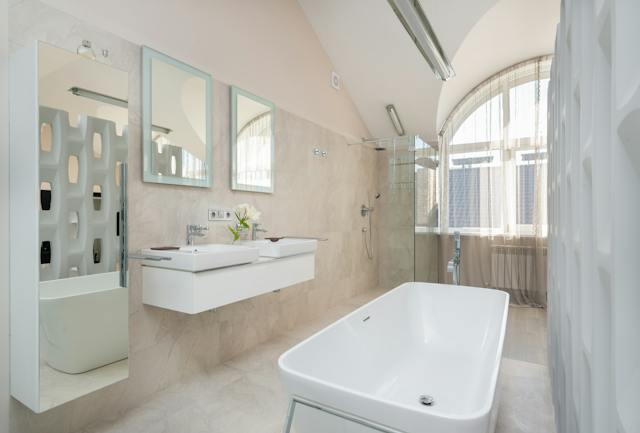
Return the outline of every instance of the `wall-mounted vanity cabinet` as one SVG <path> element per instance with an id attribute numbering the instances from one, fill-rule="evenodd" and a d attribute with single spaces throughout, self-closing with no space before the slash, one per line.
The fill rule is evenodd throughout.
<path id="1" fill-rule="evenodd" d="M 217 269 L 194 272 L 158 267 L 158 262 L 148 262 L 142 268 L 143 290 L 143 303 L 149 305 L 189 314 L 196 314 L 281 289 L 313 279 L 315 275 L 315 243 L 313 251 L 280 258 L 262 257 L 251 263 L 225 267 Z"/>
<path id="2" fill-rule="evenodd" d="M 126 253 L 126 165 L 128 150 L 128 73 L 47 44 L 36 42 L 17 51 L 10 60 L 11 82 L 10 243 L 11 323 L 11 394 L 35 412 L 41 412 L 128 377 L 128 294 L 124 257 Z"/>

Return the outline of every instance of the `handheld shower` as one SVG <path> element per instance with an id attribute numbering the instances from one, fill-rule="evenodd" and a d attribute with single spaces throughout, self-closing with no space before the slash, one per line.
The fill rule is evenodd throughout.
<path id="1" fill-rule="evenodd" d="M 366 216 L 370 215 L 370 213 L 374 211 L 375 207 L 376 206 L 371 206 L 370 200 L 368 206 L 364 204 L 361 205 L 361 207 L 360 212 L 362 217 L 366 217 Z M 374 197 L 375 200 L 377 200 L 381 197 L 381 193 L 377 193 Z"/>
<path id="2" fill-rule="evenodd" d="M 372 226 L 371 215 L 375 208 L 375 207 L 371 205 L 371 201 L 368 199 L 368 206 L 363 204 L 361 206 L 360 212 L 362 217 L 368 217 L 368 227 L 362 227 L 363 239 L 368 258 L 373 260 L 372 237 Z M 377 200 L 381 197 L 381 193 L 375 193 L 374 199 Z"/>

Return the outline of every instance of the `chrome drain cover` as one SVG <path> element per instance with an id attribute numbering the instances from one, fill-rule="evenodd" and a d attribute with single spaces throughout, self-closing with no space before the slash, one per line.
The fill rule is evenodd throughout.
<path id="1" fill-rule="evenodd" d="M 429 406 L 433 406 L 435 403 L 435 401 L 433 397 L 429 395 L 422 395 L 419 397 L 419 401 L 422 405 Z"/>

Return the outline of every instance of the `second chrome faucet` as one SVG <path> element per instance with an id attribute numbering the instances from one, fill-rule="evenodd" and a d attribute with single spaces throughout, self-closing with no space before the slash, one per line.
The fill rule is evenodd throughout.
<path id="1" fill-rule="evenodd" d="M 262 226 L 258 223 L 253 223 L 251 226 L 251 240 L 257 240 L 258 232 L 262 232 L 265 233 L 268 231 L 259 227 Z"/>

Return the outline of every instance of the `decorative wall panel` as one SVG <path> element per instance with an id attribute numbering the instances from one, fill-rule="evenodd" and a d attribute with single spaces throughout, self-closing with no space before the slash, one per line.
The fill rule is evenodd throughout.
<path id="1" fill-rule="evenodd" d="M 126 128 L 122 135 L 117 135 L 115 122 L 86 116 L 80 118 L 77 127 L 70 126 L 68 112 L 41 106 L 40 111 L 41 133 L 40 160 L 41 208 L 40 222 L 41 268 L 40 277 L 41 281 L 115 271 L 118 267 L 119 249 L 119 214 L 121 207 L 121 193 L 119 183 L 119 166 L 127 157 L 127 135 Z M 50 130 L 50 136 L 43 134 L 42 130 Z"/>
<path id="2" fill-rule="evenodd" d="M 573 0 L 563 2 L 556 40 L 556 56 L 553 66 L 550 93 L 549 128 L 550 169 L 549 184 L 549 319 L 552 377 L 557 426 L 560 433 L 640 433 L 640 312 L 639 258 L 640 224 L 640 52 L 636 47 L 640 37 L 640 3 L 635 0 Z"/>

